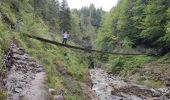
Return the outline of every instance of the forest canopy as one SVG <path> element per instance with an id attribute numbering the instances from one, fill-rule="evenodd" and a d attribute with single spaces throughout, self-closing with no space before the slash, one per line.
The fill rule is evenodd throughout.
<path id="1" fill-rule="evenodd" d="M 106 14 L 104 19 L 103 20 L 101 28 L 100 28 L 97 40 L 97 42 L 102 48 L 102 45 L 110 45 L 107 47 L 114 48 L 113 45 L 117 45 L 116 48 L 119 45 L 122 45 L 123 41 L 126 41 L 130 43 L 126 43 L 132 47 L 141 46 L 142 46 L 146 48 L 150 48 L 155 49 L 161 53 L 167 52 L 170 47 L 169 43 L 170 43 L 170 14 L 170 1 L 168 0 L 120 0 L 117 6 L 113 8 L 112 9 L 111 11 Z M 112 37 L 116 37 L 119 39 L 112 39 Z"/>

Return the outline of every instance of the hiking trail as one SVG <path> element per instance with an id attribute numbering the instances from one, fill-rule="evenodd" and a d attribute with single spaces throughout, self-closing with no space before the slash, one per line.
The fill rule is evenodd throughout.
<path id="1" fill-rule="evenodd" d="M 48 100 L 49 95 L 45 85 L 45 81 L 46 73 L 44 67 L 36 62 L 35 60 L 26 53 L 25 49 L 19 48 L 14 42 L 10 42 L 10 47 L 9 45 L 8 51 L 4 57 L 4 62 L 3 66 L 4 66 L 3 70 L 4 80 L 3 78 L 4 87 L 6 88 L 7 92 L 7 100 Z"/>

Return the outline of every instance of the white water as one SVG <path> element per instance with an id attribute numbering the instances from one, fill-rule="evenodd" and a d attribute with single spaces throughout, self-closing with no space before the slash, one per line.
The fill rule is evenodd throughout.
<path id="1" fill-rule="evenodd" d="M 125 97 L 115 96 L 117 95 L 112 95 L 111 92 L 113 88 L 112 86 L 120 87 L 125 86 L 126 86 L 129 84 L 125 82 L 120 78 L 111 76 L 112 75 L 107 74 L 104 70 L 100 69 L 90 69 L 91 80 L 92 80 L 93 85 L 92 90 L 94 90 L 95 94 L 99 99 L 100 100 L 145 100 L 141 98 L 134 95 L 129 95 Z"/>
<path id="2" fill-rule="evenodd" d="M 108 74 L 104 71 L 101 69 L 90 69 L 90 73 L 93 85 L 93 88 L 92 88 L 95 92 L 97 97 L 101 100 L 117 100 L 121 99 L 121 98 L 117 96 L 113 96 L 111 93 L 112 88 L 111 83 L 112 85 L 113 79 L 110 77 L 108 77 Z M 115 80 L 116 84 L 118 81 L 116 82 Z"/>

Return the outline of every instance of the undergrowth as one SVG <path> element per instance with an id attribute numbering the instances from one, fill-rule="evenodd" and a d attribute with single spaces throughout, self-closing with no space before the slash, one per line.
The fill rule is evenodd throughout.
<path id="1" fill-rule="evenodd" d="M 43 21 L 40 17 L 37 17 L 33 19 L 33 13 L 29 10 L 33 9 L 28 3 L 17 1 L 18 2 L 19 12 L 18 12 L 11 10 L 9 6 L 12 1 L 3 1 L 7 3 L 2 3 L 0 7 L 0 9 L 1 13 L 5 14 L 12 22 L 16 22 L 16 19 L 19 18 L 23 21 L 19 32 L 16 31 L 11 29 L 9 23 L 6 23 L 4 20 L 0 19 L 0 57 L 2 58 L 4 54 L 4 52 L 8 47 L 9 41 L 13 38 L 16 40 L 20 47 L 25 48 L 28 53 L 38 62 L 43 65 L 44 65 L 47 73 L 47 79 L 46 84 L 50 87 L 48 88 L 53 88 L 57 90 L 63 89 L 67 92 L 65 92 L 65 96 L 67 100 L 77 100 L 75 99 L 80 98 L 83 96 L 82 91 L 79 84 L 79 81 L 84 81 L 88 79 L 88 72 L 85 55 L 83 54 L 84 52 L 77 51 L 66 48 L 59 47 L 46 43 L 42 42 L 32 39 L 28 39 L 28 38 L 24 36 L 24 34 L 28 34 L 41 36 L 41 37 L 53 40 L 54 39 L 61 42 L 60 37 L 61 36 L 57 33 L 50 33 L 50 29 L 47 23 Z M 63 78 L 57 74 L 56 67 L 60 67 L 59 66 L 66 68 L 71 75 L 70 78 L 72 79 L 69 81 Z M 3 94 L 0 90 L 0 99 L 3 98 Z M 0 59 L 0 70 L 2 67 L 2 59 Z M 75 80 L 75 84 L 71 84 L 69 83 L 73 80 Z M 75 44 L 73 43 L 69 41 L 70 44 Z M 56 63 L 58 63 L 58 66 L 56 66 Z M 53 36 L 49 35 L 53 34 Z M 26 4 L 21 4 L 24 3 Z"/>
<path id="2" fill-rule="evenodd" d="M 110 62 L 106 65 L 106 69 L 112 73 L 117 75 L 126 76 L 134 74 L 136 70 L 137 71 L 140 67 L 141 68 L 142 65 L 146 63 L 154 60 L 155 58 L 147 56 L 110 56 L 109 61 Z"/>

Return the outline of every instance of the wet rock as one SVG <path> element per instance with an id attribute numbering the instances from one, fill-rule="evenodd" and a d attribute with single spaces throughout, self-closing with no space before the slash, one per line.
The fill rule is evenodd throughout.
<path id="1" fill-rule="evenodd" d="M 97 96 L 101 100 L 168 100 L 167 97 L 163 96 L 163 95 L 169 91 L 169 88 L 160 89 L 158 90 L 154 89 L 139 85 L 135 84 L 132 82 L 128 80 L 120 79 L 122 78 L 118 77 L 111 76 L 105 72 L 101 69 L 90 69 L 90 73 L 93 85 L 92 89 L 94 90 Z"/>
<path id="2" fill-rule="evenodd" d="M 166 96 L 163 96 L 159 97 L 155 97 L 150 100 L 169 100 Z"/>
<path id="3" fill-rule="evenodd" d="M 20 93 L 22 90 L 22 88 L 15 88 L 15 91 L 16 93 Z"/>
<path id="4" fill-rule="evenodd" d="M 80 85 L 83 91 L 84 97 L 85 100 L 97 100 L 94 98 L 98 98 L 95 96 L 94 90 L 93 92 L 90 87 L 84 83 L 81 83 Z"/>
<path id="5" fill-rule="evenodd" d="M 154 79 L 160 81 L 165 84 L 169 87 L 170 85 L 170 79 L 169 81 L 170 77 L 169 79 L 170 73 L 170 64 L 169 63 L 165 64 L 161 64 L 160 62 L 160 64 L 156 63 L 151 63 L 144 65 L 143 68 L 142 68 L 138 71 L 139 75 L 136 74 L 138 73 L 134 74 L 138 76 L 136 77 L 143 76 L 147 76 L 148 77 L 153 76 Z"/>
<path id="6" fill-rule="evenodd" d="M 57 70 L 61 75 L 66 76 L 70 75 L 72 74 L 68 72 L 67 69 L 63 68 L 57 68 Z"/>
<path id="7" fill-rule="evenodd" d="M 37 72 L 36 70 L 37 73 L 42 72 L 46 71 L 45 70 L 44 68 L 37 68 Z"/>
<path id="8" fill-rule="evenodd" d="M 58 92 L 54 89 L 50 88 L 48 91 L 53 95 Z"/>
<path id="9" fill-rule="evenodd" d="M 116 94 L 117 95 L 122 92 L 130 95 L 135 95 L 141 97 L 160 97 L 161 95 L 161 93 L 160 92 L 155 90 L 142 87 L 142 88 L 138 86 L 135 86 L 131 85 L 133 86 L 128 85 L 130 86 L 126 86 L 124 87 L 118 88 L 114 86 L 113 87 L 112 94 L 115 95 Z"/>
<path id="10" fill-rule="evenodd" d="M 65 96 L 60 95 L 56 95 L 55 97 L 54 95 L 54 100 L 65 100 L 64 97 Z"/>

